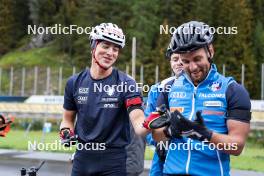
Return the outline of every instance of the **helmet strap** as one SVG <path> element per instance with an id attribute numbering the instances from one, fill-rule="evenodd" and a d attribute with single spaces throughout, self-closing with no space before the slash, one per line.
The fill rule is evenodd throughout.
<path id="1" fill-rule="evenodd" d="M 208 56 L 208 60 L 210 63 L 211 65 L 213 62 L 212 57 L 212 53 L 210 51 L 208 43 L 205 47 L 205 49 L 207 52 L 205 53 L 209 53 L 206 55 Z"/>

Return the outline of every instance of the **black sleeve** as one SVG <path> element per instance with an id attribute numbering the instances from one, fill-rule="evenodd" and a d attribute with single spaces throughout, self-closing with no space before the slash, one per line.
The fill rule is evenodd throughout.
<path id="1" fill-rule="evenodd" d="M 131 78 L 128 77 L 125 84 L 127 87 L 125 94 L 125 104 L 129 115 L 133 110 L 138 109 L 142 110 L 144 112 L 143 106 L 142 102 L 143 103 L 141 91 L 136 84 L 135 80 Z"/>
<path id="2" fill-rule="evenodd" d="M 73 81 L 74 83 L 74 78 L 73 76 L 69 78 L 66 84 L 65 88 L 64 99 L 64 103 L 63 105 L 64 109 L 72 111 L 76 111 L 77 109 L 74 99 L 73 95 L 74 93 L 74 86 Z"/>
<path id="3" fill-rule="evenodd" d="M 251 111 L 250 113 L 251 107 L 250 98 L 248 93 L 246 89 L 242 86 L 239 84 L 235 82 L 232 82 L 228 87 L 226 92 L 227 106 L 227 119 L 237 120 L 240 121 L 244 122 L 249 123 L 251 119 Z"/>
<path id="4" fill-rule="evenodd" d="M 169 93 L 171 90 L 171 88 L 174 82 L 174 79 L 168 82 L 163 86 L 161 90 L 162 90 L 161 93 L 159 89 L 159 91 L 160 93 L 157 99 L 157 104 L 156 104 L 157 106 L 155 107 L 158 107 L 162 105 L 165 105 L 168 110 L 170 109 L 169 104 L 168 98 L 169 94 Z"/>

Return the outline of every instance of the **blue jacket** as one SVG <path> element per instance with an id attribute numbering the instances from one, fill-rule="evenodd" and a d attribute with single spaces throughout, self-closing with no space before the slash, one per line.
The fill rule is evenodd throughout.
<path id="1" fill-rule="evenodd" d="M 211 68 L 206 78 L 196 88 L 193 84 L 189 77 L 185 74 L 178 79 L 174 81 L 168 95 L 168 106 L 170 107 L 170 111 L 178 110 L 187 118 L 194 121 L 196 111 L 202 111 L 202 114 L 206 127 L 220 134 L 227 134 L 228 132 L 226 121 L 226 113 L 231 105 L 227 103 L 227 95 L 230 99 L 234 98 L 230 94 L 236 94 L 228 89 L 233 82 L 235 86 L 239 87 L 237 83 L 230 77 L 227 78 L 219 74 L 214 64 L 212 64 Z M 188 138 L 177 139 L 175 138 L 171 140 L 164 166 L 164 173 L 169 174 L 185 174 L 207 176 L 228 176 L 230 169 L 230 160 L 229 155 L 218 150 L 210 148 L 211 146 L 207 144 L 202 145 L 202 142 Z M 250 102 L 248 94 L 244 89 L 240 89 L 241 94 L 240 97 L 245 97 L 246 106 L 248 109 L 248 101 L 250 110 Z M 158 100 L 158 104 L 162 104 L 166 103 L 162 94 Z M 229 92 L 230 95 L 225 94 Z"/>

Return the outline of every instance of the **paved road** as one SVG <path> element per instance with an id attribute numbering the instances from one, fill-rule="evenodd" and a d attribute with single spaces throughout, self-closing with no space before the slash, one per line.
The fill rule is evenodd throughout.
<path id="1" fill-rule="evenodd" d="M 37 166 L 39 165 L 41 161 L 46 160 L 46 162 L 40 170 L 37 176 L 70 176 L 71 167 L 71 163 L 67 162 L 69 158 L 69 154 L 54 153 L 36 152 L 24 152 L 9 150 L 0 150 L 0 175 L 9 176 L 20 176 L 20 169 L 24 167 L 24 168 L 28 168 L 32 166 Z M 232 170 L 231 172 L 231 176 L 264 176 L 264 173 L 262 173 L 250 171 Z M 146 170 L 139 176 L 148 176 L 148 169 L 151 165 L 150 161 L 145 161 L 145 166 Z"/>
<path id="2" fill-rule="evenodd" d="M 19 170 L 24 167 L 24 168 L 28 168 L 32 166 L 37 166 L 41 161 L 34 160 L 16 159 L 17 160 L 11 159 L 2 159 L 1 157 L 0 164 L 0 175 L 9 176 L 20 176 L 20 172 Z M 46 161 L 46 162 L 43 166 L 39 171 L 37 175 L 38 176 L 70 176 L 71 166 L 71 164 L 70 163 L 54 161 Z M 148 172 L 146 171 L 140 176 L 148 176 Z"/>
<path id="3" fill-rule="evenodd" d="M 1 159 L 0 162 L 0 175 L 9 176 L 20 176 L 20 172 L 19 170 L 23 167 L 28 168 L 31 166 L 36 166 L 42 161 L 35 160 L 15 159 Z M 71 167 L 70 163 L 55 161 L 46 161 L 46 162 L 43 166 L 39 171 L 37 176 L 70 176 Z M 264 173 L 260 173 L 249 171 L 244 171 L 234 170 L 231 172 L 231 176 L 264 176 Z M 147 170 L 139 176 L 148 176 L 148 172 Z"/>
<path id="4" fill-rule="evenodd" d="M 24 167 L 24 168 L 28 168 L 32 166 L 37 166 L 40 162 L 39 160 L 39 162 L 35 160 L 28 160 L 20 159 L 12 160 L 6 159 L 2 160 L 1 158 L 0 163 L 0 175 L 9 176 L 20 176 L 20 169 Z M 39 171 L 38 174 L 38 176 L 50 176 L 54 175 L 59 176 L 69 176 L 69 175 L 71 168 L 70 164 L 63 162 L 61 162 L 47 161 Z"/>

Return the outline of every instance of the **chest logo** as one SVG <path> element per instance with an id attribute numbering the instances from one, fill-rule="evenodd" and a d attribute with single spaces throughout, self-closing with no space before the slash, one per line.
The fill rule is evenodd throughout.
<path id="1" fill-rule="evenodd" d="M 222 85 L 222 82 L 219 82 L 218 81 L 211 83 L 209 86 L 210 90 L 214 92 L 220 90 Z"/>
<path id="2" fill-rule="evenodd" d="M 108 94 L 106 95 L 112 96 L 113 95 L 115 91 L 114 88 L 110 87 L 109 87 L 106 92 Z"/>
<path id="3" fill-rule="evenodd" d="M 88 94 L 89 90 L 89 88 L 81 87 L 80 87 L 78 91 L 79 94 Z"/>
<path id="4" fill-rule="evenodd" d="M 77 99 L 77 103 L 80 104 L 86 104 L 88 99 L 88 97 L 86 96 L 78 96 Z"/>

